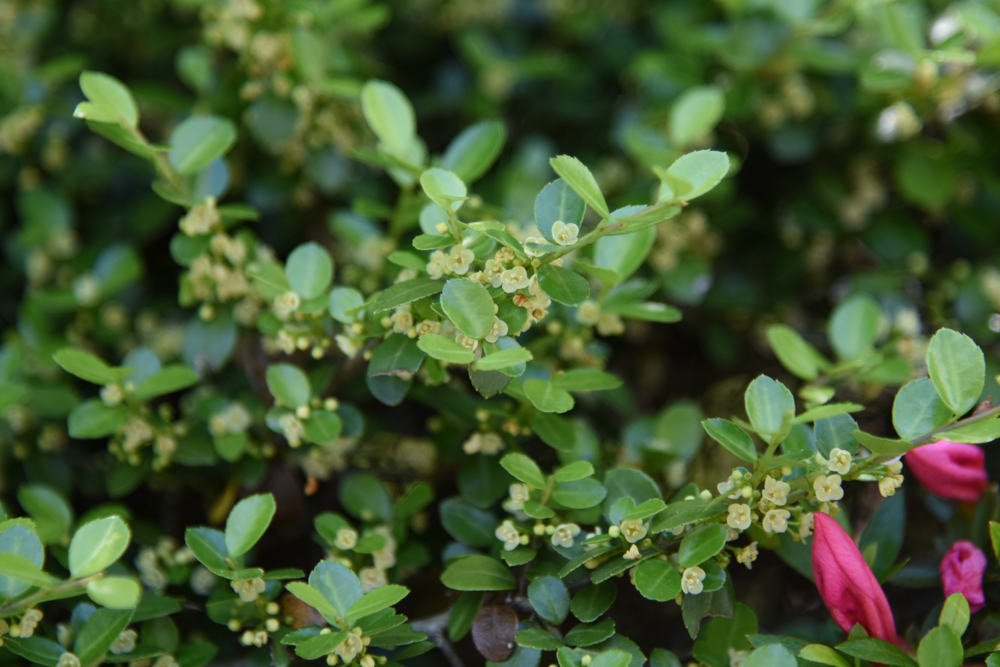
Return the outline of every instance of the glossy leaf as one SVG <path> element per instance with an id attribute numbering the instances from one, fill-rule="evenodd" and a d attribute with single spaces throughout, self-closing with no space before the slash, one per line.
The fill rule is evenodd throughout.
<path id="1" fill-rule="evenodd" d="M 574 190 L 589 206 L 603 218 L 607 218 L 609 214 L 609 209 L 602 193 L 593 175 L 587 167 L 575 157 L 561 155 L 550 159 L 550 164 L 554 170 L 568 186 Z"/>
<path id="2" fill-rule="evenodd" d="M 590 285 L 588 281 L 577 273 L 561 267 L 550 264 L 540 266 L 537 272 L 541 288 L 555 301 L 566 305 L 577 306 L 583 303 L 590 295 Z"/>
<path id="3" fill-rule="evenodd" d="M 453 560 L 441 575 L 441 581 L 445 586 L 454 590 L 471 591 L 487 591 L 510 590 L 515 588 L 516 579 L 507 566 L 493 558 L 481 555 L 470 555 Z"/>
<path id="4" fill-rule="evenodd" d="M 263 535 L 270 524 L 276 510 L 276 504 L 274 498 L 271 494 L 258 494 L 246 498 L 237 503 L 230 513 L 226 523 L 225 534 L 225 546 L 230 556 L 235 557 L 241 556 L 252 548 Z"/>
<path id="5" fill-rule="evenodd" d="M 230 120 L 214 116 L 189 117 L 175 128 L 170 138 L 169 163 L 181 175 L 195 174 L 226 153 L 237 139 L 236 127 Z"/>
<path id="6" fill-rule="evenodd" d="M 130 529 L 119 516 L 111 516 L 87 523 L 76 531 L 70 544 L 68 556 L 70 573 L 77 578 L 84 577 L 102 571 L 119 559 L 127 548 L 131 538 Z"/>
<path id="7" fill-rule="evenodd" d="M 941 399 L 956 416 L 961 416 L 973 408 L 982 393 L 985 381 L 985 360 L 982 350 L 968 336 L 949 329 L 941 329 L 932 338 L 928 346 L 926 358 L 927 366 L 930 377 Z"/>
<path id="8" fill-rule="evenodd" d="M 315 242 L 309 242 L 297 246 L 289 255 L 285 264 L 285 272 L 288 283 L 292 290 L 305 300 L 313 299 L 321 295 L 328 289 L 333 278 L 334 264 L 327 250 Z"/>
<path id="9" fill-rule="evenodd" d="M 452 279 L 445 283 L 441 298 L 441 308 L 458 329 L 469 338 L 480 340 L 485 338 L 493 328 L 494 316 L 494 302 L 487 289 L 477 282 L 465 279 Z"/>
<path id="10" fill-rule="evenodd" d="M 727 420 L 718 418 L 701 421 L 702 426 L 708 435 L 714 439 L 739 458 L 749 463 L 755 463 L 757 459 L 757 451 L 752 439 L 742 428 Z"/>

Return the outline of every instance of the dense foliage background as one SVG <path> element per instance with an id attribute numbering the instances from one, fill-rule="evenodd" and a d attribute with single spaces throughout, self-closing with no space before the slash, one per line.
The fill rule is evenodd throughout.
<path id="1" fill-rule="evenodd" d="M 853 430 L 914 445 L 929 432 L 954 425 L 979 402 L 1000 395 L 1000 4 L 994 0 L 0 0 L 0 494 L 7 517 L 31 516 L 27 524 L 0 523 L 0 551 L 34 558 L 12 543 L 35 531 L 49 558 L 43 569 L 70 582 L 82 577 L 69 547 L 76 529 L 94 518 L 121 516 L 130 546 L 104 564 L 110 575 L 140 580 L 146 597 L 119 631 L 132 626 L 143 654 L 95 648 L 80 664 L 130 660 L 197 667 L 209 660 L 283 664 L 297 658 L 280 638 L 319 619 L 278 584 L 330 557 L 359 573 L 366 593 L 374 584 L 403 584 L 412 592 L 396 606 L 428 638 L 405 664 L 509 659 L 516 667 L 557 659 L 526 639 L 510 658 L 471 638 L 472 619 L 484 601 L 513 612 L 521 627 L 563 634 L 588 616 L 550 618 L 528 597 L 528 581 L 555 577 L 592 528 L 561 546 L 517 512 L 510 484 L 524 482 L 543 506 L 560 480 L 547 475 L 577 461 L 601 492 L 589 506 L 556 500 L 551 526 L 603 526 L 604 535 L 636 509 L 618 501 L 716 496 L 740 462 L 734 446 L 705 437 L 703 418 L 749 419 L 764 461 L 781 441 L 788 481 L 827 469 L 806 459 L 833 449 L 822 425 L 841 429 L 833 445 L 862 444 L 881 475 L 847 484 L 837 517 L 858 540 L 890 600 L 899 632 L 914 646 L 938 622 L 943 597 L 937 566 L 951 544 L 967 538 L 990 554 L 987 598 L 997 570 L 988 525 L 998 511 L 994 484 L 973 503 L 942 498 L 908 482 L 892 496 L 873 483 L 890 474 L 884 463 L 907 450 L 852 436 Z M 763 644 L 747 640 L 755 632 L 833 646 L 844 639 L 815 590 L 808 548 L 759 528 L 760 556 L 749 571 L 732 554 L 713 551 L 728 598 L 694 611 L 636 587 L 623 567 L 607 614 L 615 622 L 601 640 L 558 656 L 562 667 L 621 651 L 718 667 Z M 531 267 L 531 251 L 564 247 L 553 229 L 577 204 L 585 243 L 564 259 L 565 273 L 588 279 L 560 292 L 553 281 L 513 294 L 497 273 L 490 294 L 509 343 L 476 343 L 437 285 L 411 305 L 385 291 L 430 271 L 429 261 L 453 278 L 489 269 L 502 247 Z M 276 575 L 242 599 L 196 548 L 189 527 L 223 527 L 240 498 L 274 496 L 266 526 L 237 554 L 227 527 L 220 568 L 252 566 Z M 94 608 L 79 599 L 51 600 L 36 635 L 55 643 L 29 652 L 11 639 L 0 661 L 69 666 L 57 644 L 69 651 Z M 790 387 L 802 413 L 827 405 L 856 404 L 769 428 L 748 412 L 743 390 L 761 373 Z M 960 401 L 941 388 L 973 352 L 933 368 L 929 338 L 942 327 L 967 333 L 985 351 L 985 373 L 962 381 Z M 517 572 L 511 593 L 480 593 L 480 585 L 442 585 L 441 572 L 466 553 L 492 554 Z M 0 618 L 22 621 L 25 597 L 52 582 L 8 578 L 0 566 Z M 701 196 L 689 196 L 693 171 L 671 166 L 696 154 L 729 159 Z M 965 647 L 1000 636 L 996 602 L 974 615 Z M 512 563 L 504 550 L 503 519 L 514 519 L 536 553 Z M 526 348 L 511 364 L 468 373 L 470 344 L 476 355 Z M 551 217 L 535 198 L 559 176 L 560 216 Z M 460 346 L 417 347 L 417 336 L 458 330 Z M 524 452 L 538 467 L 516 472 L 501 456 Z M 691 649 L 703 614 L 713 648 Z M 90 603 L 114 607 L 121 590 L 91 594 Z M 1000 479 L 1000 459 L 985 445 L 989 479 Z M 720 525 L 710 512 L 671 526 Z M 271 634 L 265 648 L 245 640 L 247 628 Z M 566 580 L 569 594 L 588 589 L 580 570 Z M 543 288 L 556 303 L 521 308 Z M 337 542 L 345 526 L 369 547 Z M 896 397 L 901 386 L 911 387 L 920 405 Z M 504 635 L 511 618 L 494 620 L 488 630 Z M 460 175 L 460 192 L 433 167 Z M 633 234 L 604 236 L 615 220 Z"/>

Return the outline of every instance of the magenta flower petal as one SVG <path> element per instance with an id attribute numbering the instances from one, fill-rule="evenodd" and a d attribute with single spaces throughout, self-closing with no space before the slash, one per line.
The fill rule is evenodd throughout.
<path id="1" fill-rule="evenodd" d="M 988 478 L 985 468 L 985 453 L 980 447 L 943 440 L 935 443 L 922 446 L 907 453 L 904 458 L 906 465 L 923 486 L 940 497 L 967 502 L 977 502 L 988 486 Z"/>
<path id="2" fill-rule="evenodd" d="M 959 541 L 954 544 L 944 557 L 940 565 L 940 570 L 944 592 L 946 598 L 955 593 L 962 593 L 970 604 L 970 612 L 974 613 L 985 607 L 985 597 L 982 586 L 984 574 L 987 568 L 987 558 L 983 551 L 969 541 Z"/>

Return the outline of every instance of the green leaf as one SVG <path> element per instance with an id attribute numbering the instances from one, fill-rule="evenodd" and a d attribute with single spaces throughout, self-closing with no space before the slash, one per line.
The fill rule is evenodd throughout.
<path id="1" fill-rule="evenodd" d="M 447 316 L 463 334 L 472 339 L 483 340 L 492 330 L 494 319 L 494 302 L 486 288 L 478 282 L 465 279 L 451 279 L 444 284 L 441 300 L 441 307 Z"/>
<path id="2" fill-rule="evenodd" d="M 587 478 L 578 480 L 558 483 L 552 493 L 553 500 L 565 507 L 572 509 L 584 509 L 596 506 L 606 498 L 608 492 L 603 485 L 594 478 Z"/>
<path id="3" fill-rule="evenodd" d="M 830 367 L 830 362 L 817 351 L 812 345 L 807 342 L 792 328 L 783 324 L 778 324 L 768 327 L 766 334 L 769 345 L 782 365 L 801 379 L 808 381 L 815 380 L 821 372 L 827 371 Z"/>
<path id="4" fill-rule="evenodd" d="M 321 634 L 310 638 L 297 645 L 295 649 L 296 655 L 305 660 L 314 660 L 329 654 L 346 639 L 348 633 L 346 630 L 334 633 Z"/>
<path id="5" fill-rule="evenodd" d="M 313 299 L 321 295 L 328 289 L 333 278 L 334 263 L 326 249 L 314 242 L 309 242 L 297 246 L 289 255 L 285 264 L 285 270 L 286 278 L 292 290 L 305 300 Z"/>
<path id="6" fill-rule="evenodd" d="M 582 622 L 589 623 L 594 621 L 603 616 L 615 601 L 618 587 L 614 581 L 610 580 L 594 585 L 590 585 L 583 588 L 574 595 L 570 604 L 570 608 L 575 617 Z"/>
<path id="7" fill-rule="evenodd" d="M 532 411 L 529 417 L 529 424 L 532 430 L 543 442 L 557 450 L 567 452 L 572 451 L 576 443 L 576 432 L 572 423 L 564 418 L 554 414 L 536 411 Z"/>
<path id="8" fill-rule="evenodd" d="M 195 556 L 199 562 L 214 573 L 230 569 L 225 560 L 230 556 L 226 550 L 224 534 L 220 531 L 204 527 L 188 527 L 185 532 L 185 543 Z"/>
<path id="9" fill-rule="evenodd" d="M 336 612 L 336 617 L 345 618 L 349 610 L 363 597 L 363 593 L 360 581 L 354 572 L 342 564 L 328 561 L 321 561 L 310 574 L 308 582 L 310 587 L 318 591 L 333 608 Z"/>
<path id="10" fill-rule="evenodd" d="M 802 649 L 799 654 L 799 657 L 805 660 L 835 667 L 854 667 L 854 663 L 849 661 L 832 648 L 819 644 L 810 644 Z"/>
<path id="11" fill-rule="evenodd" d="M 512 235 L 508 232 L 503 224 L 498 222 L 489 221 L 485 222 L 477 222 L 468 224 L 468 228 L 478 232 L 513 250 L 519 254 L 524 255 L 524 249 L 520 242 Z"/>
<path id="12" fill-rule="evenodd" d="M 401 372 L 416 373 L 425 358 L 425 354 L 416 341 L 403 334 L 392 334 L 378 345 L 372 354 L 368 369 L 368 376 L 390 375 Z"/>
<path id="13" fill-rule="evenodd" d="M 239 557 L 251 549 L 264 534 L 271 522 L 276 510 L 276 505 L 273 495 L 269 493 L 250 496 L 237 503 L 230 513 L 226 523 L 225 534 L 225 546 L 230 556 Z"/>
<path id="14" fill-rule="evenodd" d="M 643 263 L 653 246 L 656 236 L 656 230 L 653 226 L 639 231 L 625 235 L 603 236 L 594 243 L 593 261 L 598 267 L 616 272 L 624 279 L 632 275 Z"/>
<path id="15" fill-rule="evenodd" d="M 940 399 L 932 381 L 927 378 L 921 378 L 907 384 L 900 389 L 895 398 L 892 411 L 893 424 L 900 437 L 905 440 L 912 440 L 944 426 L 952 416 L 952 412 Z"/>
<path id="16" fill-rule="evenodd" d="M 892 571 L 894 562 L 901 549 L 905 533 L 906 517 L 905 488 L 896 491 L 894 495 L 882 501 L 867 523 L 859 541 L 859 549 L 865 554 L 873 545 L 876 550 L 874 558 L 869 563 L 874 574 L 881 580 Z"/>
<path id="17" fill-rule="evenodd" d="M 462 592 L 458 597 L 450 612 L 448 623 L 448 637 L 453 643 L 461 640 L 471 629 L 476 616 L 481 608 L 484 597 L 483 593 L 477 592 Z"/>
<path id="18" fill-rule="evenodd" d="M 343 427 L 342 421 L 337 413 L 322 409 L 314 409 L 307 420 L 303 421 L 305 438 L 310 442 L 323 445 L 333 443 L 341 434 Z"/>
<path id="19" fill-rule="evenodd" d="M 357 319 L 363 317 L 363 310 L 356 315 L 347 313 L 354 311 L 365 304 L 364 296 L 357 290 L 350 287 L 336 287 L 331 291 L 329 303 L 329 311 L 333 318 L 339 322 L 346 324 L 351 324 Z"/>
<path id="20" fill-rule="evenodd" d="M 622 380 L 613 374 L 593 368 L 575 368 L 555 377 L 552 381 L 558 388 L 577 393 L 581 392 L 610 390 L 622 386 Z"/>
<path id="21" fill-rule="evenodd" d="M 409 101 L 401 91 L 393 84 L 378 80 L 369 80 L 361 89 L 361 108 L 366 121 L 376 135 L 387 148 L 396 155 L 401 157 L 406 155 L 416 135 L 416 124 L 414 111 Z"/>
<path id="22" fill-rule="evenodd" d="M 730 650 L 745 651 L 753 650 L 754 646 L 748 636 L 757 633 L 757 619 L 754 611 L 742 603 L 735 603 L 732 618 L 720 617 L 710 619 L 699 636 L 692 650 L 692 654 L 695 658 L 708 665 L 717 665 L 728 666 Z"/>
<path id="23" fill-rule="evenodd" d="M 752 439 L 743 429 L 728 420 L 716 418 L 717 419 L 707 419 L 701 422 L 702 426 L 708 435 L 714 439 L 739 458 L 749 463 L 757 463 L 757 451 Z"/>
<path id="24" fill-rule="evenodd" d="M 920 667 L 961 667 L 963 660 L 963 647 L 959 637 L 950 626 L 942 625 L 930 630 L 923 638 L 918 647 L 917 656 Z"/>
<path id="25" fill-rule="evenodd" d="M 529 628 L 518 632 L 515 639 L 518 645 L 522 647 L 540 650 L 553 651 L 560 649 L 564 646 L 563 642 L 550 632 L 537 628 Z"/>
<path id="26" fill-rule="evenodd" d="M 530 379 L 523 383 L 524 392 L 535 408 L 543 412 L 564 413 L 572 409 L 575 403 L 571 395 L 551 382 L 537 379 Z"/>
<path id="27" fill-rule="evenodd" d="M 891 665 L 901 667 L 918 667 L 916 662 L 900 649 L 888 642 L 874 638 L 862 638 L 860 639 L 853 639 L 843 642 L 835 647 L 839 651 L 850 656 L 881 663 L 885 665 Z"/>
<path id="28" fill-rule="evenodd" d="M 128 527 L 119 516 L 109 516 L 86 524 L 77 530 L 71 541 L 68 554 L 70 572 L 74 578 L 84 577 L 102 571 L 119 559 L 127 548 L 131 538 L 131 534 Z"/>
<path id="29" fill-rule="evenodd" d="M 561 624 L 569 614 L 570 604 L 570 597 L 565 584 L 558 578 L 551 576 L 543 576 L 534 579 L 528 587 L 528 598 L 533 609 L 541 618 L 556 625 Z"/>
<path id="30" fill-rule="evenodd" d="M 550 164 L 555 172 L 596 212 L 603 218 L 609 218 L 609 209 L 602 193 L 593 175 L 587 167 L 575 157 L 562 155 L 550 159 Z"/>
<path id="31" fill-rule="evenodd" d="M 582 228 L 586 207 L 584 200 L 562 179 L 557 179 L 544 187 L 536 199 L 534 207 L 534 214 L 537 227 L 544 237 L 551 242 L 558 245 L 552 235 L 551 228 L 555 222 L 560 221 L 568 225 L 573 223 Z"/>
<path id="32" fill-rule="evenodd" d="M 390 310 L 402 305 L 428 297 L 441 292 L 446 282 L 429 278 L 416 278 L 394 284 L 379 294 L 372 304 L 372 312 L 376 314 Z"/>
<path id="33" fill-rule="evenodd" d="M 87 621 L 79 631 L 73 645 L 73 651 L 79 659 L 82 665 L 90 665 L 98 662 L 128 625 L 132 616 L 132 610 L 98 609 Z"/>
<path id="34" fill-rule="evenodd" d="M 120 576 L 105 576 L 88 582 L 86 590 L 91 600 L 106 608 L 120 610 L 130 610 L 135 608 L 139 603 L 142 592 L 142 588 L 138 581 L 130 577 Z"/>
<path id="35" fill-rule="evenodd" d="M 681 542 L 678 554 L 679 563 L 681 567 L 686 568 L 697 566 L 720 552 L 726 544 L 727 531 L 724 525 L 713 523 L 699 526 L 687 533 Z"/>
<path id="36" fill-rule="evenodd" d="M 441 581 L 445 586 L 454 590 L 471 591 L 484 591 L 511 590 L 515 588 L 516 579 L 507 566 L 493 558 L 481 555 L 469 555 L 451 561 L 441 576 Z"/>
<path id="37" fill-rule="evenodd" d="M 592 464 L 586 461 L 576 461 L 560 468 L 552 474 L 556 482 L 570 482 L 580 480 L 592 476 L 595 472 Z"/>
<path id="38" fill-rule="evenodd" d="M 681 321 L 682 317 L 681 311 L 674 307 L 662 303 L 646 301 L 626 303 L 616 303 L 605 308 L 604 312 L 621 315 L 622 318 L 662 323 L 672 323 Z"/>
<path id="39" fill-rule="evenodd" d="M 533 356 L 530 351 L 522 347 L 519 346 L 497 351 L 480 358 L 475 364 L 475 370 L 483 371 L 498 370 L 503 369 L 532 360 Z"/>
<path id="40" fill-rule="evenodd" d="M 136 127 L 139 117 L 138 109 L 131 91 L 118 79 L 100 72 L 83 71 L 79 79 L 80 88 L 91 104 L 81 103 L 74 112 L 74 116 L 96 122 L 120 124 L 132 128 Z"/>
<path id="41" fill-rule="evenodd" d="M 540 286 L 553 300 L 566 305 L 579 306 L 590 296 L 590 284 L 586 279 L 574 272 L 552 264 L 545 264 L 537 269 Z"/>
<path id="42" fill-rule="evenodd" d="M 605 651 L 596 657 L 591 663 L 591 667 L 628 667 L 633 659 L 632 654 L 624 650 L 612 650 Z"/>
<path id="43" fill-rule="evenodd" d="M 756 649 L 749 654 L 742 667 L 798 667 L 798 662 L 793 654 L 783 646 L 779 644 L 774 644 Z"/>
<path id="44" fill-rule="evenodd" d="M 420 177 L 420 183 L 424 192 L 433 202 L 446 211 L 457 211 L 468 197 L 465 183 L 453 172 L 439 168 L 432 168 L 423 172 Z"/>
<path id="45" fill-rule="evenodd" d="M 1000 419 L 992 418 L 993 419 L 983 420 L 952 429 L 943 434 L 950 441 L 963 443 L 976 444 L 991 442 L 1000 437 Z"/>
<path id="46" fill-rule="evenodd" d="M 62 348 L 53 355 L 53 360 L 66 371 L 82 379 L 95 384 L 105 385 L 114 383 L 118 381 L 118 376 L 108 364 L 89 352 L 73 348 Z"/>
<path id="47" fill-rule="evenodd" d="M 877 302 L 870 295 L 858 293 L 847 298 L 835 306 L 827 328 L 827 332 L 830 344 L 840 359 L 849 360 L 856 359 L 870 351 L 878 337 L 882 312 Z"/>
<path id="48" fill-rule="evenodd" d="M 723 91 L 715 85 L 705 85 L 691 88 L 682 93 L 671 108 L 668 125 L 670 140 L 679 147 L 687 146 L 706 136 L 712 130 L 722 117 L 725 107 L 725 97 Z"/>
<path id="49" fill-rule="evenodd" d="M 375 589 L 363 595 L 361 599 L 354 603 L 347 612 L 346 619 L 352 624 L 365 617 L 397 604 L 409 594 L 409 589 L 400 585 L 389 584 Z"/>
<path id="50" fill-rule="evenodd" d="M 863 405 L 845 402 L 846 403 L 832 403 L 815 407 L 804 412 L 792 419 L 792 424 L 804 424 L 831 418 L 844 414 L 861 411 L 865 409 Z"/>
<path id="51" fill-rule="evenodd" d="M 25 638 L 14 638 L 7 635 L 4 639 L 4 647 L 14 654 L 25 658 L 31 662 L 44 665 L 48 667 L 56 667 L 62 654 L 66 652 L 58 643 L 36 636 Z"/>
<path id="52" fill-rule="evenodd" d="M 733 593 L 731 583 L 727 581 L 728 585 L 712 592 L 705 591 L 698 595 L 685 595 L 682 604 L 682 617 L 689 634 L 693 639 L 697 638 L 701 621 L 705 616 L 717 616 L 732 617 L 734 613 Z"/>
<path id="53" fill-rule="evenodd" d="M 20 505 L 32 518 L 35 522 L 37 535 L 43 544 L 49 544 L 58 540 L 66 534 L 73 521 L 73 510 L 60 493 L 50 486 L 43 484 L 21 484 L 17 489 L 17 498 Z"/>
<path id="54" fill-rule="evenodd" d="M 415 249 L 423 251 L 431 250 L 448 247 L 455 244 L 455 238 L 449 235 L 421 234 L 414 238 L 412 244 Z"/>
<path id="55" fill-rule="evenodd" d="M 645 598 L 656 601 L 666 601 L 675 599 L 681 592 L 681 576 L 676 567 L 666 561 L 655 559 L 643 561 L 635 570 L 635 585 L 637 589 Z"/>
<path id="56" fill-rule="evenodd" d="M 43 571 L 29 559 L 14 553 L 0 552 L 0 570 L 4 576 L 16 581 L 47 590 L 60 582 Z"/>
<path id="57" fill-rule="evenodd" d="M 388 521 L 392 515 L 392 497 L 385 485 L 378 477 L 370 473 L 354 473 L 344 477 L 341 481 L 339 489 L 339 498 L 342 506 L 355 517 L 367 521 Z"/>
<path id="58" fill-rule="evenodd" d="M 615 631 L 615 622 L 609 617 L 605 617 L 594 623 L 576 625 L 564 636 L 564 641 L 568 646 L 581 647 L 593 646 L 613 636 Z"/>
<path id="59" fill-rule="evenodd" d="M 787 428 L 795 414 L 795 402 L 791 393 L 783 384 L 761 374 L 751 383 L 745 393 L 745 406 L 752 425 L 762 439 L 770 444 L 781 440 L 787 432 Z"/>
<path id="60" fill-rule="evenodd" d="M 939 617 L 939 625 L 947 625 L 952 629 L 957 637 L 961 638 L 968 627 L 970 619 L 970 607 L 968 601 L 962 593 L 953 593 L 946 600 Z"/>
<path id="61" fill-rule="evenodd" d="M 108 408 L 100 399 L 89 399 L 75 406 L 68 416 L 67 429 L 70 436 L 79 439 L 94 439 L 103 438 L 115 433 L 120 426 L 129 418 L 130 412 L 127 405 L 123 404 Z"/>
<path id="62" fill-rule="evenodd" d="M 716 186 L 729 171 L 730 161 L 726 153 L 708 150 L 701 150 L 686 154 L 674 162 L 666 172 L 671 176 L 681 179 L 690 185 L 691 189 L 683 194 L 683 200 L 689 201 L 708 192 Z"/>
<path id="63" fill-rule="evenodd" d="M 667 506 L 661 498 L 653 498 L 643 502 L 636 506 L 625 515 L 622 521 L 629 520 L 645 520 L 665 510 Z"/>
<path id="64" fill-rule="evenodd" d="M 439 513 L 442 524 L 448 533 L 458 541 L 473 547 L 491 547 L 497 542 L 494 533 L 498 523 L 495 516 L 489 512 L 474 506 L 462 498 L 455 497 L 444 501 L 439 505 Z"/>
<path id="65" fill-rule="evenodd" d="M 199 378 L 195 372 L 183 364 L 172 364 L 163 368 L 142 382 L 135 390 L 135 397 L 140 400 L 145 400 L 172 393 L 191 387 L 199 382 Z"/>
<path id="66" fill-rule="evenodd" d="M 266 373 L 266 382 L 269 390 L 279 404 L 292 409 L 308 404 L 311 394 L 311 388 L 308 376 L 299 367 L 286 363 L 268 365 Z"/>
<path id="67" fill-rule="evenodd" d="M 682 667 L 680 661 L 673 652 L 660 648 L 654 648 L 650 655 L 650 667 Z"/>
<path id="68" fill-rule="evenodd" d="M 824 457 L 828 457 L 834 448 L 838 448 L 853 454 L 858 450 L 858 443 L 853 434 L 858 427 L 856 421 L 846 413 L 834 417 L 815 421 L 813 429 L 818 450 Z"/>
<path id="69" fill-rule="evenodd" d="M 970 337 L 949 329 L 941 329 L 932 338 L 927 348 L 926 361 L 930 377 L 941 399 L 952 411 L 956 416 L 961 416 L 973 408 L 983 391 L 985 380 L 985 359 L 982 351 Z"/>
<path id="70" fill-rule="evenodd" d="M 463 130 L 449 145 L 442 157 L 441 164 L 443 168 L 453 172 L 466 183 L 472 183 L 486 173 L 500 155 L 507 138 L 507 132 L 504 124 L 500 121 L 480 121 Z"/>
<path id="71" fill-rule="evenodd" d="M 317 590 L 308 584 L 303 582 L 293 582 L 286 584 L 287 590 L 303 602 L 314 608 L 324 616 L 329 619 L 336 619 L 339 615 L 336 608 Z"/>
<path id="72" fill-rule="evenodd" d="M 34 523 L 26 519 L 15 519 L 0 524 L 0 554 L 6 554 L 18 556 L 27 560 L 30 565 L 40 570 L 44 563 L 45 551 L 41 541 L 34 531 Z M 28 590 L 31 584 L 16 579 L 5 574 L 0 574 L 0 599 L 8 600 L 15 598 Z M 22 521 L 25 523 L 11 523 Z"/>
<path id="73" fill-rule="evenodd" d="M 914 444 L 905 440 L 895 440 L 871 435 L 856 429 L 853 433 L 854 438 L 874 455 L 886 458 L 893 458 L 905 453 L 915 448 Z"/>
<path id="74" fill-rule="evenodd" d="M 417 343 L 418 347 L 431 357 L 451 363 L 468 364 L 475 359 L 474 353 L 453 340 L 438 334 L 425 334 L 418 339 Z"/>
<path id="75" fill-rule="evenodd" d="M 539 467 L 532 459 L 525 455 L 520 453 L 509 453 L 502 458 L 500 462 L 501 466 L 517 479 L 539 490 L 545 489 L 547 485 L 547 479 Z"/>
<path id="76" fill-rule="evenodd" d="M 188 118 L 175 128 L 170 138 L 169 163 L 181 175 L 195 174 L 205 168 L 216 159 L 223 157 L 237 139 L 237 129 L 230 120 L 214 116 Z"/>

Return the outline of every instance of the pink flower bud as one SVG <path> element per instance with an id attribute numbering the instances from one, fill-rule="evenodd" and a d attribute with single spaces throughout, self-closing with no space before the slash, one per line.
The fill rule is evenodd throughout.
<path id="1" fill-rule="evenodd" d="M 897 635 L 893 614 L 883 590 L 855 543 L 834 518 L 817 511 L 814 515 L 814 534 L 812 550 L 813 569 L 817 588 L 831 615 L 840 628 L 849 633 L 856 623 L 860 624 L 870 636 L 905 647 L 905 642 Z"/>
<path id="2" fill-rule="evenodd" d="M 940 497 L 967 502 L 976 502 L 986 490 L 988 483 L 988 478 L 984 465 L 985 455 L 982 449 L 974 445 L 958 443 L 943 440 L 935 443 L 922 446 L 907 453 L 904 458 L 906 464 L 923 486 Z"/>
<path id="3" fill-rule="evenodd" d="M 970 541 L 959 541 L 954 544 L 944 557 L 940 565 L 940 572 L 943 584 L 945 598 L 955 593 L 962 593 L 968 601 L 972 614 L 985 607 L 985 598 L 982 586 L 983 577 L 987 567 L 987 558 L 983 551 L 978 548 Z"/>

